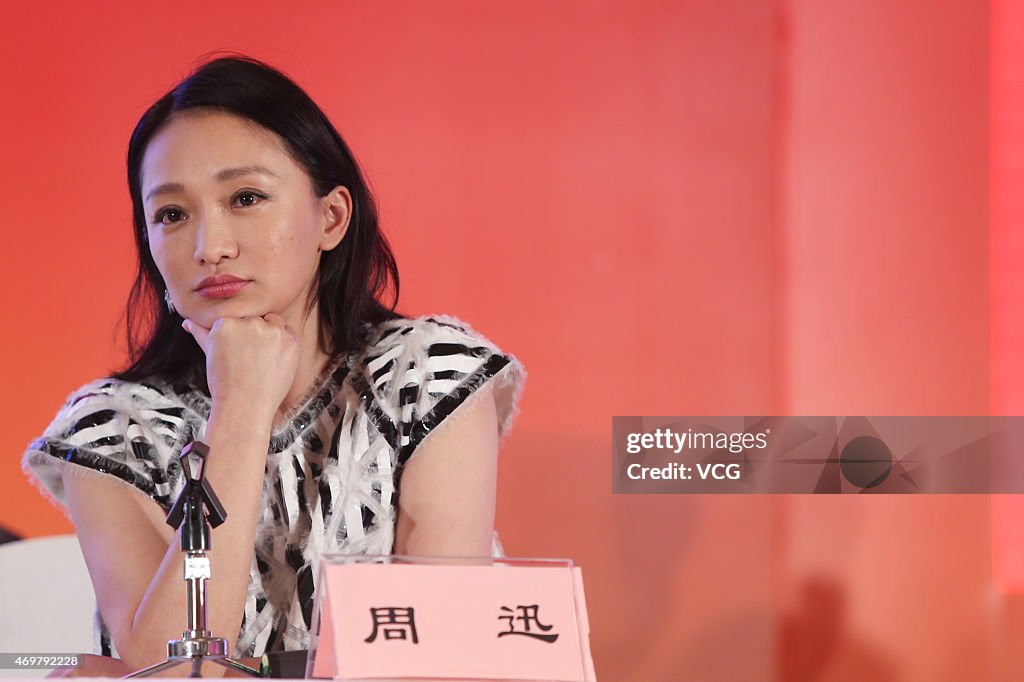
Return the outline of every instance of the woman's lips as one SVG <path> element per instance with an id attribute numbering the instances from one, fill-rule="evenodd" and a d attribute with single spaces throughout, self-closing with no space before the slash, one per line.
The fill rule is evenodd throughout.
<path id="1" fill-rule="evenodd" d="M 235 280 L 226 282 L 214 283 L 201 287 L 196 290 L 199 295 L 208 299 L 222 299 L 232 297 L 241 291 L 249 282 L 249 280 Z"/>

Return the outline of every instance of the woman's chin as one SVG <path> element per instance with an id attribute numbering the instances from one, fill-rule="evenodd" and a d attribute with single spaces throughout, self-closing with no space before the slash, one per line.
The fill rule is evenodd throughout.
<path id="1" fill-rule="evenodd" d="M 192 311 L 192 316 L 183 313 L 186 318 L 210 330 L 217 320 L 225 318 L 232 318 L 239 319 L 264 316 L 269 312 L 264 309 L 258 309 L 249 304 L 245 304 L 240 301 L 225 301 L 213 306 L 207 305 Z"/>

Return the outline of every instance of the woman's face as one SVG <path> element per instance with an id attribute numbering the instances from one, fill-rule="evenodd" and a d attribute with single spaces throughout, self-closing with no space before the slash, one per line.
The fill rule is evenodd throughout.
<path id="1" fill-rule="evenodd" d="M 271 312 L 280 314 L 293 329 L 303 329 L 307 300 L 316 282 L 320 251 L 333 249 L 345 234 L 352 202 L 346 189 L 340 186 L 323 198 L 316 197 L 308 173 L 288 155 L 277 135 L 247 120 L 222 112 L 195 110 L 174 115 L 150 141 L 141 164 L 141 186 L 150 250 L 179 314 L 209 328 L 220 317 L 261 316 Z"/>

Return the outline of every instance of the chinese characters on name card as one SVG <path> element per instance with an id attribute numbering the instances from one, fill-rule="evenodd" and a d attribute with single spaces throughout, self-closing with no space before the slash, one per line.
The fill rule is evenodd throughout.
<path id="1" fill-rule="evenodd" d="M 319 677 L 382 679 L 418 676 L 502 679 L 543 679 L 585 682 L 594 679 L 587 640 L 589 636 L 579 569 L 560 566 L 389 564 L 352 564 L 326 565 L 322 578 L 325 590 L 321 631 L 312 675 Z"/>

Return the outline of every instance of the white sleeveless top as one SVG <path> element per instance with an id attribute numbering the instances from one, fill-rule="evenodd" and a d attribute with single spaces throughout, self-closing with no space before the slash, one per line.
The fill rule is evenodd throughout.
<path id="1" fill-rule="evenodd" d="M 250 657 L 269 651 L 307 649 L 319 558 L 322 553 L 389 554 L 393 549 L 398 485 L 402 470 L 425 437 L 483 385 L 493 382 L 500 434 L 506 434 L 515 416 L 526 372 L 518 361 L 455 318 L 435 316 L 393 320 L 364 328 L 365 348 L 333 360 L 288 423 L 271 437 L 247 603 L 233 656 Z M 63 475 L 110 475 L 143 492 L 168 513 L 184 483 L 177 457 L 184 445 L 203 436 L 210 410 L 209 397 L 191 385 L 101 379 L 76 390 L 41 437 L 30 444 L 22 465 L 48 497 L 66 509 Z M 112 638 L 97 612 L 96 654 L 117 655 Z"/>

